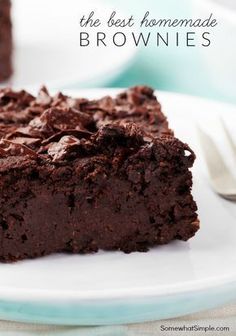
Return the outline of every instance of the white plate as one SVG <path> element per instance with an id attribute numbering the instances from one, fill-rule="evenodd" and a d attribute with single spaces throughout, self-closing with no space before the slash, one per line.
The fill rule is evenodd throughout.
<path id="1" fill-rule="evenodd" d="M 158 96 L 177 136 L 189 143 L 196 152 L 198 157 L 193 171 L 194 177 L 194 195 L 198 203 L 201 228 L 194 238 L 187 242 L 174 242 L 169 245 L 155 248 L 146 253 L 136 253 L 126 254 L 119 252 L 102 252 L 92 255 L 55 255 L 34 260 L 0 265 L 0 318 L 17 320 L 67 324 L 106 324 L 138 322 L 177 316 L 217 306 L 236 298 L 236 205 L 223 200 L 213 193 L 209 186 L 206 169 L 199 150 L 195 132 L 196 123 L 202 124 L 215 138 L 223 150 L 225 146 L 224 139 L 218 128 L 217 121 L 220 114 L 232 125 L 236 125 L 236 107 L 187 96 L 161 92 Z M 78 91 L 72 95 L 95 97 L 107 94 L 114 94 L 116 90 L 102 90 Z"/>
<path id="2" fill-rule="evenodd" d="M 97 15 L 104 23 L 112 9 L 100 0 L 85 1 L 69 0 L 69 6 L 67 0 L 13 0 L 13 17 L 15 41 L 14 74 L 11 80 L 11 86 L 18 87 L 33 86 L 42 83 L 54 88 L 69 86 L 76 84 L 78 86 L 100 85 L 108 82 L 113 78 L 118 75 L 129 65 L 135 54 L 136 48 L 129 44 L 121 48 L 109 46 L 97 48 L 93 46 L 84 48 L 79 46 L 79 35 L 81 30 L 89 31 L 91 35 L 90 40 L 94 40 L 95 28 L 80 28 L 79 23 L 79 19 L 83 14 L 87 14 L 92 10 L 96 11 Z M 113 29 L 102 26 L 101 31 L 105 32 L 109 37 L 112 33 Z"/>

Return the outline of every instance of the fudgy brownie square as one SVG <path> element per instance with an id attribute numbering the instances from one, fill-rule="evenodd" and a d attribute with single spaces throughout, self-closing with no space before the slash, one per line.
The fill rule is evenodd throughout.
<path id="1" fill-rule="evenodd" d="M 26 258 L 31 258 L 57 252 L 87 253 L 100 250 L 146 251 L 153 246 L 167 243 L 174 239 L 188 240 L 199 228 L 196 205 L 191 194 L 192 180 L 191 168 L 195 159 L 195 155 L 188 145 L 175 138 L 151 88 L 141 86 L 131 88 L 114 98 L 108 96 L 97 100 L 69 97 L 60 93 L 51 98 L 46 88 L 42 88 L 36 98 L 25 91 L 15 92 L 9 89 L 1 89 L 0 94 L 0 232 L 1 237 L 0 256 L 1 261 L 13 261 Z"/>

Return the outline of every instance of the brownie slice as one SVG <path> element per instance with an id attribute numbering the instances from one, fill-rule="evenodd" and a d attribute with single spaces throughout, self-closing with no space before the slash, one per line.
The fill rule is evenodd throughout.
<path id="1" fill-rule="evenodd" d="M 0 233 L 1 237 L 0 256 L 1 261 L 13 261 L 45 255 L 56 252 L 86 253 L 100 250 L 146 251 L 153 246 L 167 243 L 174 239 L 187 240 L 200 228 L 196 212 L 197 208 L 191 194 L 192 178 L 190 170 L 195 158 L 193 151 L 185 144 L 174 137 L 171 130 L 152 89 L 145 87 L 134 87 L 120 94 L 116 98 L 105 97 L 98 100 L 74 99 L 60 93 L 53 97 L 43 87 L 36 98 L 25 91 L 17 92 L 7 89 L 0 90 Z"/>
<path id="2" fill-rule="evenodd" d="M 11 1 L 9 0 L 0 0 L 0 81 L 2 81 L 6 80 L 11 76 L 12 72 L 12 64 L 11 60 L 12 52 L 12 35 L 11 12 Z"/>

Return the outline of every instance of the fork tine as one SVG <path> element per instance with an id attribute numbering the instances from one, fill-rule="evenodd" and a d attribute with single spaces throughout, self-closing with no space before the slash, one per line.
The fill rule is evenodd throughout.
<path id="1" fill-rule="evenodd" d="M 236 195 L 236 182 L 232 174 L 227 166 L 224 161 L 221 154 L 216 145 L 209 135 L 207 135 L 198 125 L 198 133 L 201 145 L 207 165 L 209 172 L 211 183 L 216 192 L 222 195 L 231 197 Z"/>
<path id="2" fill-rule="evenodd" d="M 228 167 L 226 166 L 218 149 L 211 137 L 206 133 L 198 126 L 198 131 L 202 149 L 204 153 L 205 159 L 210 173 L 213 178 L 214 178 L 225 173 L 225 171 L 229 171 Z"/>
<path id="3" fill-rule="evenodd" d="M 221 118 L 220 117 L 220 121 L 225 134 L 229 144 L 230 144 L 231 149 L 236 157 L 236 146 L 232 137 L 223 119 Z"/>

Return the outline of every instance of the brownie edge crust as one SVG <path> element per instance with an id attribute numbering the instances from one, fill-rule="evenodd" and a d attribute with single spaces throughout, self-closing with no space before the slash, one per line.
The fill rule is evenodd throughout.
<path id="1" fill-rule="evenodd" d="M 82 98 L 72 98 L 60 93 L 52 97 L 45 88 L 40 89 L 37 98 L 24 91 L 16 92 L 9 89 L 0 89 L 0 242 L 0 260 L 6 262 L 46 255 L 57 252 L 82 253 L 95 252 L 99 250 L 146 251 L 153 246 L 168 243 L 174 239 L 187 240 L 192 237 L 199 228 L 196 204 L 191 194 L 192 182 L 191 168 L 195 159 L 195 155 L 188 145 L 175 138 L 172 131 L 151 88 L 138 86 L 121 93 L 114 98 L 109 97 L 93 100 Z"/>

